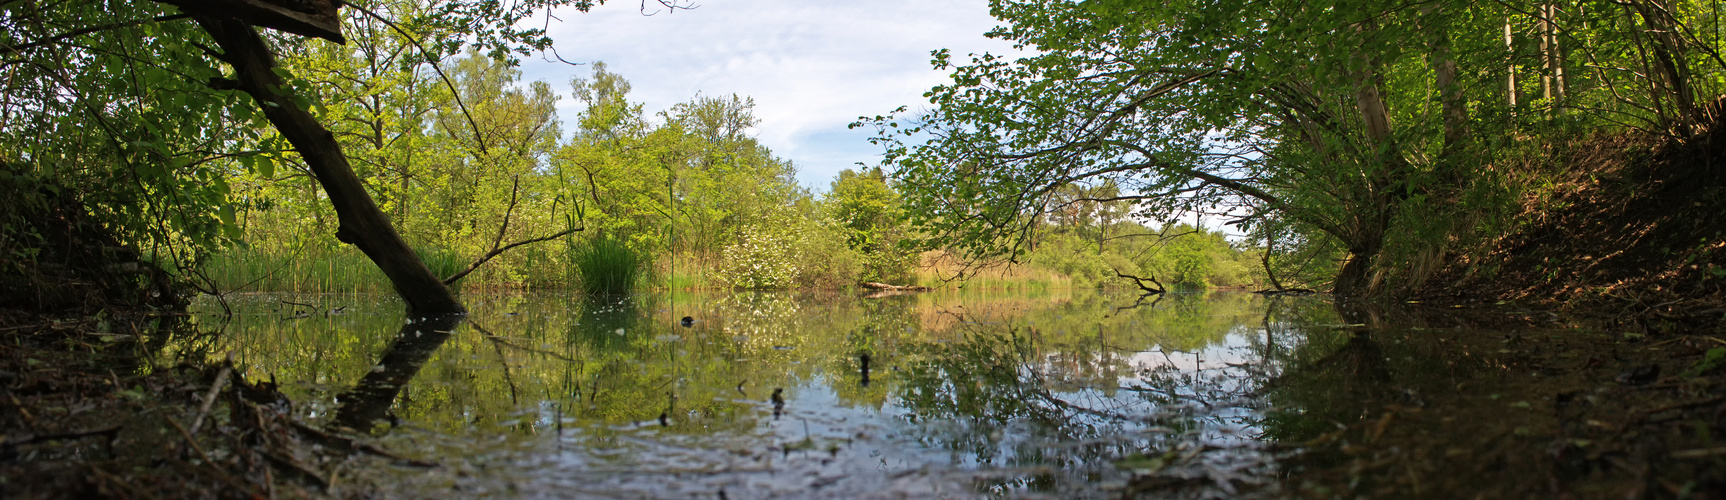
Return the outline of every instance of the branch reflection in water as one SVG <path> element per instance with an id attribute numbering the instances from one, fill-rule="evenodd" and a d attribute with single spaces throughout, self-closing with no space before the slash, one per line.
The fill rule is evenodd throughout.
<path id="1" fill-rule="evenodd" d="M 420 476 L 402 478 L 403 493 L 507 485 L 531 496 L 576 484 L 596 494 L 631 497 L 710 496 L 720 489 L 756 497 L 863 494 L 1078 494 L 1137 487 L 1135 476 L 1173 477 L 1202 486 L 1217 470 L 1229 476 L 1264 475 L 1264 458 L 1255 451 L 1259 409 L 1248 395 L 1277 372 L 1282 353 L 1300 349 L 1305 334 L 1289 321 L 1329 323 L 1322 301 L 1272 301 L 1246 294 L 1174 294 L 1141 300 L 1135 295 L 1064 291 L 1002 293 L 945 292 L 872 298 L 848 294 L 780 293 L 649 294 L 598 300 L 546 294 L 470 297 L 471 318 L 436 326 L 418 321 L 400 329 L 385 303 L 367 306 L 363 297 L 322 296 L 295 300 L 355 303 L 344 315 L 287 320 L 240 315 L 228 342 L 255 375 L 280 374 L 308 418 L 373 432 L 382 445 L 412 456 L 485 457 L 487 474 L 426 481 Z M 374 432 L 382 420 L 412 432 Z"/>
<path id="2" fill-rule="evenodd" d="M 380 420 L 393 419 L 389 411 L 403 387 L 411 380 L 465 319 L 466 315 L 453 314 L 409 319 L 402 327 L 393 343 L 386 349 L 376 365 L 351 389 L 336 397 L 339 404 L 334 421 L 338 424 L 362 432 L 370 432 Z"/>

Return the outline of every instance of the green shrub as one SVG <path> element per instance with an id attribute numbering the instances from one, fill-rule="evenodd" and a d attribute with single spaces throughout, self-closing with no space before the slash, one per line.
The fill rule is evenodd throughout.
<path id="1" fill-rule="evenodd" d="M 571 259 L 579 275 L 582 290 L 590 295 L 615 294 L 624 294 L 633 290 L 644 274 L 643 259 L 638 252 L 628 247 L 625 242 L 609 237 L 600 237 L 588 241 L 586 245 L 576 247 Z"/>

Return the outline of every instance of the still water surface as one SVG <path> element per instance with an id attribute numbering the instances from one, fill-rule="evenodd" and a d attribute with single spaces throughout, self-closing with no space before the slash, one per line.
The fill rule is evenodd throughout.
<path id="1" fill-rule="evenodd" d="M 219 359 L 231 355 L 249 380 L 276 380 L 309 422 L 366 432 L 389 450 L 442 463 L 436 468 L 389 467 L 354 472 L 402 497 L 442 496 L 448 492 L 497 497 L 696 498 L 1109 497 L 1144 489 L 1197 497 L 1274 492 L 1272 457 L 1262 445 L 1271 408 L 1260 392 L 1307 343 L 1335 343 L 1341 338 L 1333 310 L 1323 301 L 1235 293 L 1175 294 L 1158 299 L 1081 289 L 1034 293 L 940 292 L 883 296 L 842 293 L 753 293 L 653 294 L 597 300 L 555 293 L 466 298 L 472 314 L 461 324 L 407 323 L 394 297 L 359 295 L 252 295 L 229 297 L 230 317 L 214 299 L 194 305 L 203 335 L 176 346 L 180 353 Z"/>

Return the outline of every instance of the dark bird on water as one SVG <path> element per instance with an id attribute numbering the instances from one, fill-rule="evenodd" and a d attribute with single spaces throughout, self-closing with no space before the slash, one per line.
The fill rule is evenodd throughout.
<path id="1" fill-rule="evenodd" d="M 774 416 L 776 419 L 782 414 L 785 403 L 783 395 L 783 388 L 775 388 L 770 398 L 774 408 Z"/>
<path id="2" fill-rule="evenodd" d="M 684 327 L 691 327 L 695 321 L 693 317 L 689 316 L 685 316 L 680 320 L 680 325 Z"/>

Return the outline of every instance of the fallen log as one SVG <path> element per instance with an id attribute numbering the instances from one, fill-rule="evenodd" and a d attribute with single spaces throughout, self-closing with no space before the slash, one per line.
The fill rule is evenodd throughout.
<path id="1" fill-rule="evenodd" d="M 867 289 L 897 291 L 929 291 L 933 289 L 926 286 L 902 286 L 876 282 L 862 282 L 859 286 Z"/>

